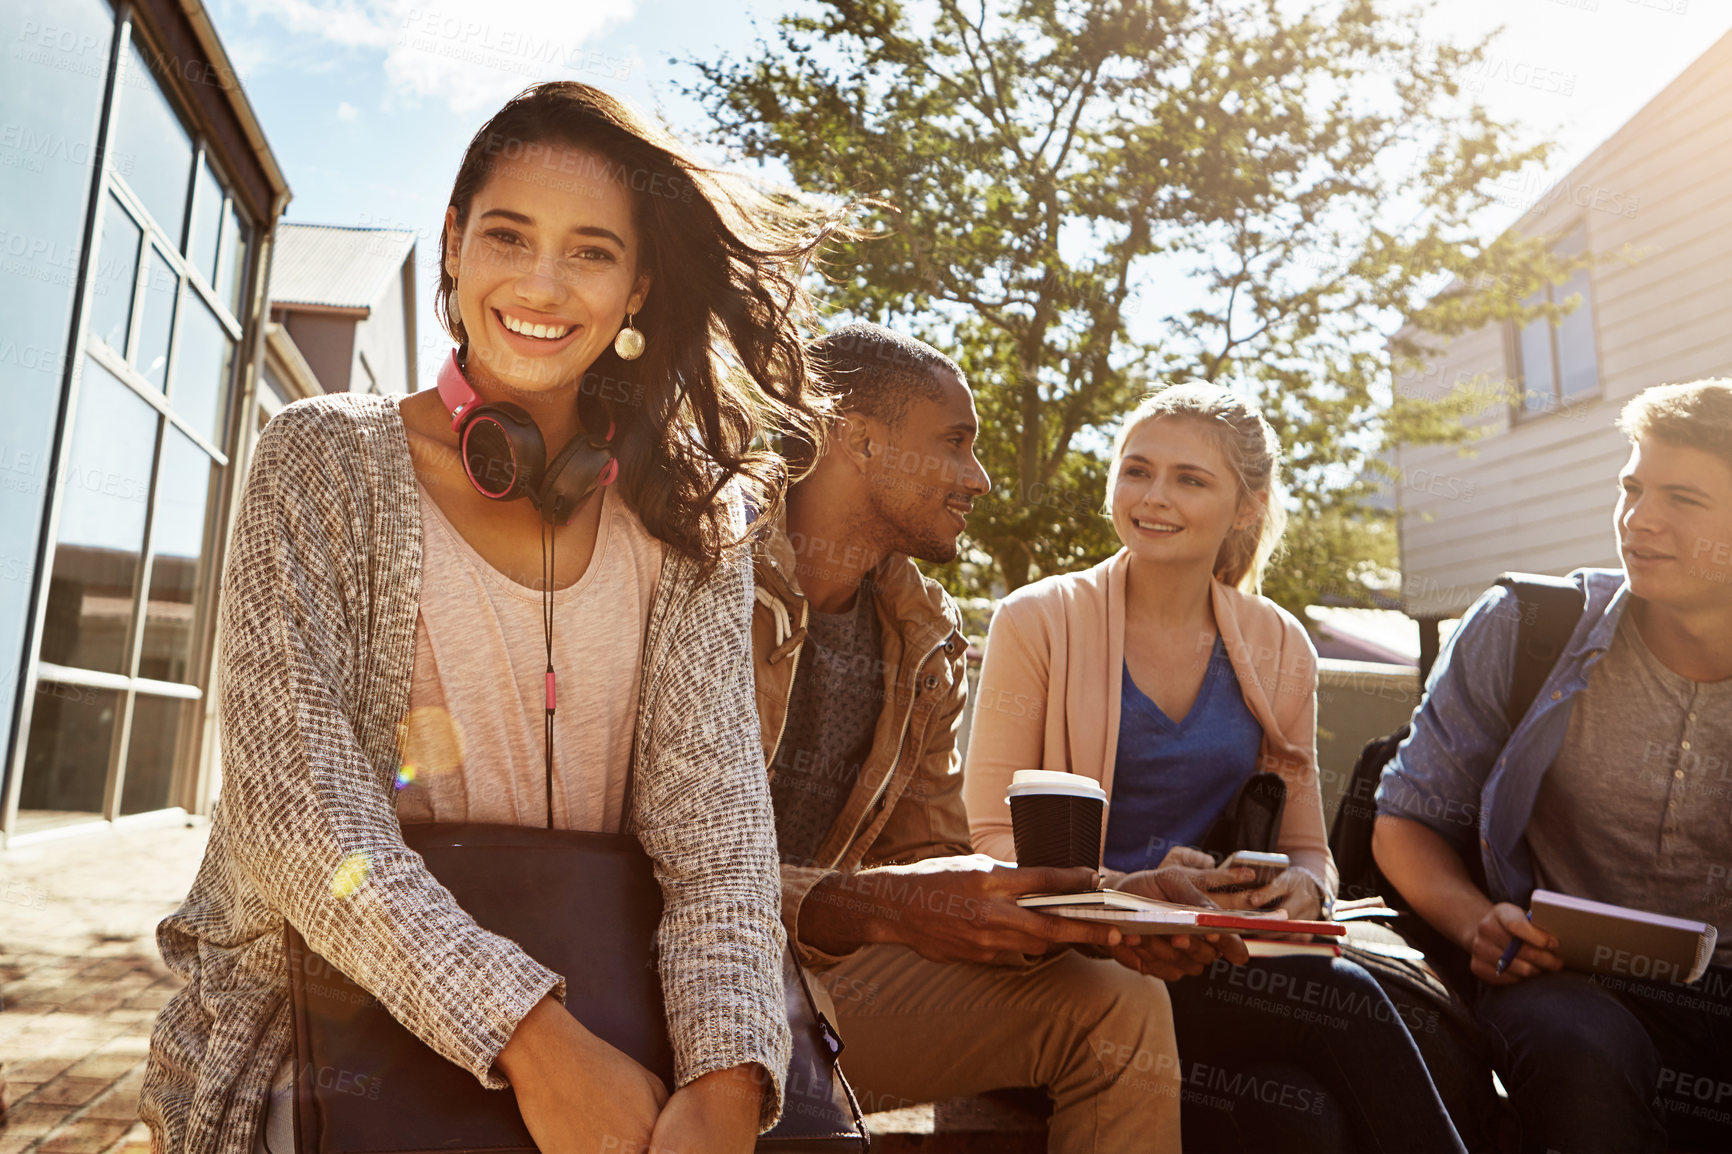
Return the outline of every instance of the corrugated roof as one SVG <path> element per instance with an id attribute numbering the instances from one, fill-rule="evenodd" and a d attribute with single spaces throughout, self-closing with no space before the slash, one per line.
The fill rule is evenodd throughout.
<path id="1" fill-rule="evenodd" d="M 417 239 L 413 231 L 282 222 L 278 225 L 270 278 L 270 296 L 273 304 L 296 304 L 346 308 L 369 308 L 376 303 L 408 258 Z"/>

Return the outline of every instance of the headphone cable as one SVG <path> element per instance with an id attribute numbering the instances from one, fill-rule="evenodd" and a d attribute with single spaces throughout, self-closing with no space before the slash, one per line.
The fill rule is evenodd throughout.
<path id="1" fill-rule="evenodd" d="M 556 706 L 556 681 L 552 662 L 554 550 L 552 536 L 555 528 L 543 519 L 541 527 L 543 578 L 543 620 L 546 657 L 544 731 L 545 767 L 546 827 L 551 830 L 554 826 L 553 813 L 553 750 L 554 718 Z"/>

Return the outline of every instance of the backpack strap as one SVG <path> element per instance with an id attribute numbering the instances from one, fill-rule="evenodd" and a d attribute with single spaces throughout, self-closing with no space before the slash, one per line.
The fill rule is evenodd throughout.
<path id="1" fill-rule="evenodd" d="M 1520 614 L 1517 651 L 1504 713 L 1511 733 L 1527 714 L 1563 652 L 1586 609 L 1586 588 L 1570 578 L 1523 573 L 1504 573 L 1495 583 L 1515 592 Z"/>

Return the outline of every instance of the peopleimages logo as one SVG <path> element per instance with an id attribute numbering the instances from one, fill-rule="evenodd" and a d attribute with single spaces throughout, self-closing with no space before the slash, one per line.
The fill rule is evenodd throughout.
<path id="1" fill-rule="evenodd" d="M 45 162 L 67 163 L 83 167 L 95 165 L 102 160 L 104 154 L 89 141 L 52 132 L 41 132 L 27 125 L 8 122 L 0 125 L 0 148 L 10 150 L 9 154 L 0 155 L 0 163 L 10 167 L 22 167 L 33 172 L 45 171 Z M 134 167 L 135 154 L 112 152 L 109 156 L 112 167 L 123 176 L 131 176 Z"/>
<path id="2" fill-rule="evenodd" d="M 1627 219 L 1636 219 L 1641 203 L 1641 197 L 1625 191 L 1585 182 L 1566 179 L 1551 185 L 1545 184 L 1549 177 L 1542 170 L 1524 170 L 1508 173 L 1492 182 L 1492 196 L 1501 203 L 1524 211 L 1566 201 L 1576 207 L 1605 213 Z"/>
<path id="3" fill-rule="evenodd" d="M 314 1082 L 327 1091 L 378 1100 L 382 1087 L 382 1081 L 379 1077 L 330 1066 L 322 1066 L 315 1069 L 310 1062 L 303 1067 L 302 1079 Z"/>
<path id="4" fill-rule="evenodd" d="M 0 341 L 0 369 L 10 366 L 17 366 L 28 370 L 59 375 L 63 373 L 69 360 L 61 349 L 34 345 L 20 345 L 14 341 Z M 5 267 L 0 261 L 0 268 Z"/>
<path id="5" fill-rule="evenodd" d="M 549 65 L 617 81 L 630 79 L 630 61 L 559 40 L 552 36 L 540 36 L 526 27 L 502 27 L 454 13 L 437 10 L 412 8 L 403 18 L 399 46 L 526 75 L 536 75 Z"/>

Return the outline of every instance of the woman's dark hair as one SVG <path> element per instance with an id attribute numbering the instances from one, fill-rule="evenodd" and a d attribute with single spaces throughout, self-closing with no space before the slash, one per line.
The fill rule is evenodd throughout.
<path id="1" fill-rule="evenodd" d="M 793 193 L 766 194 L 697 163 L 671 136 L 607 93 L 583 83 L 565 81 L 537 84 L 512 99 L 477 132 L 464 154 L 449 200 L 461 231 L 473 200 L 500 160 L 543 162 L 549 182 L 571 181 L 569 148 L 594 154 L 630 193 L 639 241 L 638 269 L 651 278 L 650 293 L 633 324 L 646 335 L 646 351 L 635 361 L 621 360 L 609 346 L 587 372 L 576 397 L 586 428 L 615 423 L 622 493 L 652 534 L 708 571 L 737 543 L 718 495 L 730 485 L 740 486 L 764 526 L 778 513 L 789 471 L 782 459 L 760 446 L 778 432 L 816 440 L 829 406 L 824 391 L 810 379 L 798 327 L 814 315 L 799 279 L 823 242 L 855 236 Z M 436 308 L 454 340 L 467 342 L 446 263 L 447 235 L 442 229 Z"/>

